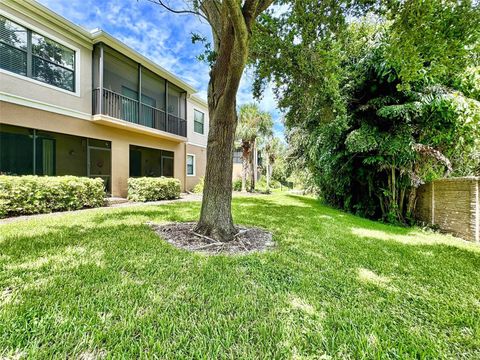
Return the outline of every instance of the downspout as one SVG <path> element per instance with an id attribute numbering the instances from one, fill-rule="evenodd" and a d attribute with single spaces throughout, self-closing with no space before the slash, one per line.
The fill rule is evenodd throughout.
<path id="1" fill-rule="evenodd" d="M 187 142 L 184 142 L 184 160 L 183 164 L 184 182 L 184 192 L 187 192 L 187 171 L 186 167 L 187 155 Z"/>

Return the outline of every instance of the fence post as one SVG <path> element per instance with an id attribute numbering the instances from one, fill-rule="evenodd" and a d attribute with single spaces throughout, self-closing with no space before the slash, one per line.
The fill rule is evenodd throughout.
<path id="1" fill-rule="evenodd" d="M 434 225 L 435 223 L 435 183 L 433 180 L 431 183 L 431 225 Z"/>
<path id="2" fill-rule="evenodd" d="M 480 244 L 480 187 L 479 182 L 480 184 L 480 179 L 478 179 L 477 178 L 475 188 L 476 186 L 475 193 L 475 217 L 474 221 L 475 231 L 475 241 Z"/>

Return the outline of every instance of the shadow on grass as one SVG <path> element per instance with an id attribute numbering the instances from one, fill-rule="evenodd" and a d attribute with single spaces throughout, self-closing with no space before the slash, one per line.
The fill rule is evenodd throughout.
<path id="1" fill-rule="evenodd" d="M 0 314 L 4 335 L 0 339 L 0 347 L 15 349 L 19 341 L 48 359 L 52 353 L 73 354 L 84 344 L 109 350 L 109 356 L 129 354 L 133 359 L 143 354 L 131 344 L 142 343 L 146 350 L 170 358 L 180 353 L 191 358 L 200 353 L 205 357 L 268 358 L 285 358 L 297 351 L 302 355 L 318 355 L 319 349 L 333 355 L 342 350 L 356 358 L 374 354 L 368 342 L 374 332 L 385 347 L 400 343 L 398 347 L 417 355 L 430 346 L 432 358 L 440 354 L 452 328 L 456 331 L 473 323 L 474 312 L 468 302 L 478 294 L 479 256 L 461 248 L 432 242 L 413 246 L 416 230 L 395 227 L 360 218 L 323 205 L 315 199 L 291 195 L 279 197 L 249 197 L 233 199 L 235 222 L 270 229 L 279 247 L 274 252 L 234 257 L 210 257 L 177 249 L 162 241 L 144 222 L 196 221 L 200 208 L 200 203 L 184 203 L 94 212 L 75 217 L 56 218 L 47 224 L 25 222 L 18 230 L 12 226 L 0 244 L 0 290 L 7 289 L 3 297 L 9 301 Z M 425 326 L 419 334 L 412 331 L 418 322 L 418 313 Z M 455 308 L 455 319 L 446 325 L 451 308 Z M 35 348 L 40 341 L 48 345 Z M 427 239 L 440 235 L 426 234 Z M 239 353 L 228 353 L 228 349 L 234 349 Z M 456 342 L 451 351 L 458 350 Z"/>

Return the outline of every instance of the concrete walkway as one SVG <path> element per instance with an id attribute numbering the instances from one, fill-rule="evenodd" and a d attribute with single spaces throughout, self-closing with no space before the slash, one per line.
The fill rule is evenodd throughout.
<path id="1" fill-rule="evenodd" d="M 118 208 L 147 206 L 172 204 L 173 203 L 182 202 L 201 201 L 202 196 L 198 194 L 182 193 L 179 199 L 147 202 L 130 202 L 114 203 L 104 207 L 90 208 L 70 211 L 66 211 L 50 213 L 42 214 L 26 215 L 14 217 L 4 218 L 6 219 L 0 219 L 0 225 L 13 222 L 17 222 L 26 220 L 46 218 L 56 216 L 60 216 L 66 214 L 78 213 L 83 212 L 94 211 L 100 209 Z"/>

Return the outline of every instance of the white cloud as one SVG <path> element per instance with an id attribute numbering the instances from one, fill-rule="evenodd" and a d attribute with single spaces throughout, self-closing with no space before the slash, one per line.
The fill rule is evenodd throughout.
<path id="1" fill-rule="evenodd" d="M 159 6 L 151 3 L 146 0 L 107 0 L 103 1 L 91 0 L 38 0 L 43 4 L 71 21 L 88 29 L 99 28 L 109 33 L 140 53 L 179 77 L 199 90 L 198 96 L 206 100 L 209 75 L 209 68 L 207 64 L 197 60 L 197 56 L 204 50 L 202 44 L 191 44 L 191 33 L 198 33 L 211 39 L 210 26 L 201 19 L 192 15 L 178 15 L 170 13 Z M 282 132 L 281 114 L 277 108 L 277 103 L 271 86 L 268 86 L 259 102 L 260 108 L 271 113 L 275 122 L 275 128 L 277 132 Z M 252 94 L 252 74 L 248 71 L 244 73 L 236 101 L 240 105 L 254 101 Z M 172 0 L 170 6 L 180 8 L 186 6 L 182 0 Z M 289 9 L 285 6 L 281 7 L 276 6 L 272 9 L 277 16 Z"/>

